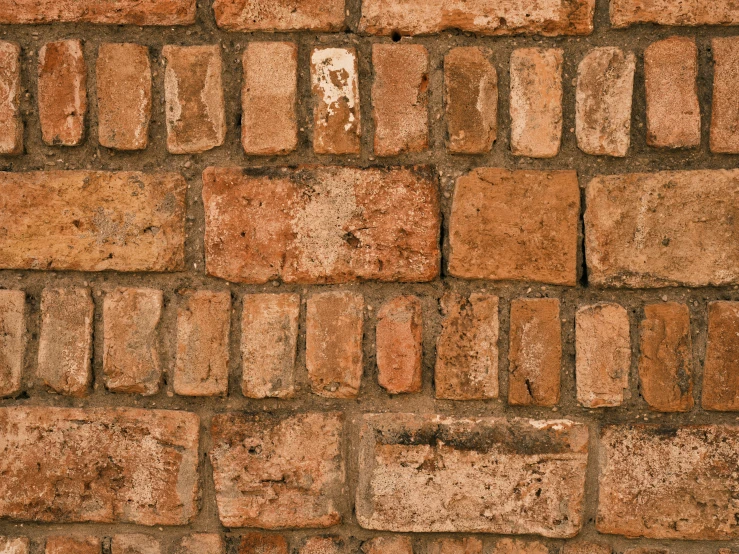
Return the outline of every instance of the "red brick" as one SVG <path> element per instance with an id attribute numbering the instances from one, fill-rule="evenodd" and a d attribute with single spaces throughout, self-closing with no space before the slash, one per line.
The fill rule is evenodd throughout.
<path id="1" fill-rule="evenodd" d="M 572 171 L 539 172 L 535 171 L 511 171 L 494 168 L 479 168 L 457 179 L 449 226 L 449 273 L 454 276 L 469 279 L 533 281 L 573 286 L 577 283 L 577 259 L 580 194 L 576 173 Z"/>
<path id="2" fill-rule="evenodd" d="M 615 27 L 620 28 L 639 23 L 654 23 L 662 25 L 679 26 L 720 25 L 735 25 L 739 23 L 739 8 L 733 0 L 713 0 L 706 2 L 699 0 L 693 0 L 677 3 L 672 0 L 611 0 L 610 5 L 611 24 Z"/>
<path id="3" fill-rule="evenodd" d="M 583 407 L 592 408 L 620 406 L 624 400 L 624 393 L 628 388 L 631 363 L 630 323 L 626 309 L 615 303 L 600 303 L 579 308 L 576 313 L 576 370 L 577 400 Z"/>
<path id="4" fill-rule="evenodd" d="M 572 537 L 577 534 L 583 523 L 583 502 L 588 443 L 587 426 L 563 420 L 548 421 L 490 418 L 465 419 L 431 415 L 389 413 L 364 415 L 359 448 L 359 476 L 355 508 L 358 522 L 363 528 L 399 532 L 471 532 L 509 534 L 535 534 L 556 538 Z"/>
<path id="5" fill-rule="evenodd" d="M 428 53 L 425 47 L 421 45 L 374 44 L 372 50 L 372 59 L 374 74 L 372 93 L 373 115 L 375 125 L 374 152 L 377 156 L 392 156 L 408 152 L 420 152 L 428 149 L 428 87 L 429 83 L 428 66 Z"/>
<path id="6" fill-rule="evenodd" d="M 231 297 L 230 292 L 197 291 L 189 294 L 183 305 L 178 309 L 177 324 L 177 349 L 173 380 L 173 387 L 176 394 L 190 396 L 226 396 L 228 389 L 229 341 L 231 306 Z"/>
<path id="7" fill-rule="evenodd" d="M 96 66 L 96 81 L 98 108 L 98 135 L 100 144 L 105 147 L 123 150 L 135 150 L 146 149 L 148 142 L 148 131 L 151 112 L 151 96 L 152 80 L 148 47 L 136 44 L 121 44 L 105 43 L 100 45 Z"/>
<path id="8" fill-rule="evenodd" d="M 648 174 L 626 174 L 596 177 L 586 186 L 585 255 L 588 267 L 588 277 L 590 285 L 644 288 L 679 285 L 704 286 L 739 284 L 739 254 L 735 247 L 739 237 L 739 171 L 704 171 L 664 172 Z"/>
<path id="9" fill-rule="evenodd" d="M 225 544 L 223 539 L 219 534 L 211 533 L 196 533 L 187 535 L 180 540 L 175 550 L 175 554 L 225 554 Z"/>
<path id="10" fill-rule="evenodd" d="M 98 0 L 76 0 L 72 2 L 61 2 L 54 0 L 0 0 L 0 24 L 75 23 L 120 24 L 128 24 L 144 26 L 155 25 L 183 25 L 195 23 L 196 13 L 196 0 L 149 0 L 145 3 L 138 0 L 117 0 L 111 3 Z"/>
<path id="11" fill-rule="evenodd" d="M 549 554 L 549 550 L 547 546 L 539 542 L 524 541 L 516 539 L 503 539 L 498 541 L 492 554 Z"/>
<path id="12" fill-rule="evenodd" d="M 558 404 L 560 397 L 560 378 L 562 351 L 559 299 L 518 299 L 511 302 L 510 324 L 509 379 L 508 402 L 512 405 L 552 406 Z"/>
<path id="13" fill-rule="evenodd" d="M 713 91 L 711 107 L 710 150 L 715 153 L 739 153 L 739 105 L 736 101 L 735 92 L 739 86 L 739 37 L 712 38 L 712 46 L 711 51 L 714 64 Z"/>
<path id="14" fill-rule="evenodd" d="M 242 381 L 242 393 L 249 398 L 288 398 L 293 396 L 295 389 L 295 378 L 300 301 L 299 294 L 251 294 L 244 296 L 241 329 Z"/>
<path id="15" fill-rule="evenodd" d="M 440 263 L 439 240 L 440 218 L 437 180 L 429 168 L 343 168 L 332 166 L 315 167 L 307 166 L 294 169 L 243 170 L 238 168 L 207 168 L 203 175 L 203 199 L 205 207 L 205 238 L 206 266 L 209 274 L 232 281 L 257 284 L 279 279 L 288 283 L 339 283 L 363 280 L 411 282 L 432 280 L 438 276 Z"/>
<path id="16" fill-rule="evenodd" d="M 161 554 L 161 546 L 158 539 L 146 534 L 119 534 L 113 536 L 111 542 L 111 554 Z"/>
<path id="17" fill-rule="evenodd" d="M 327 536 L 309 537 L 300 549 L 298 554 L 346 554 L 344 547 L 344 543 L 339 537 Z"/>
<path id="18" fill-rule="evenodd" d="M 599 461 L 599 488 L 597 530 L 602 533 L 661 539 L 712 540 L 726 540 L 739 538 L 739 526 L 736 521 L 736 469 L 739 465 L 739 427 L 724 425 L 673 427 L 650 425 L 606 426 L 601 433 Z"/>
<path id="19" fill-rule="evenodd" d="M 578 67 L 578 76 L 576 96 L 576 133 L 578 145 L 583 152 L 593 155 L 607 155 L 617 157 L 626 157 L 630 143 L 633 88 L 636 58 L 633 53 L 614 47 L 593 48 L 585 57 Z"/>
<path id="20" fill-rule="evenodd" d="M 420 392 L 422 383 L 422 309 L 420 300 L 414 296 L 399 296 L 386 302 L 379 311 L 376 332 L 376 350 L 379 384 L 392 394 Z"/>
<path id="21" fill-rule="evenodd" d="M 360 388 L 363 368 L 362 342 L 363 336 L 364 302 L 362 295 L 349 292 L 336 291 L 316 294 L 308 298 L 306 322 L 306 365 L 312 391 L 318 395 L 331 398 L 353 398 L 357 396 Z"/>
<path id="22" fill-rule="evenodd" d="M 199 418 L 195 414 L 179 411 L 146 410 L 127 408 L 102 408 L 80 409 L 38 407 L 0 407 L 0 439 L 5 453 L 0 459 L 0 517 L 13 520 L 60 523 L 67 522 L 132 523 L 144 525 L 186 525 L 197 513 Z"/>
<path id="23" fill-rule="evenodd" d="M 702 405 L 705 410 L 728 411 L 739 411 L 739 302 L 711 302 L 708 306 L 708 335 L 703 372 L 703 382 Z"/>
<path id="24" fill-rule="evenodd" d="M 73 146 L 81 143 L 84 136 L 87 107 L 87 73 L 81 41 L 75 39 L 48 43 L 41 47 L 39 51 L 38 80 L 38 111 L 44 144 Z"/>
<path id="25" fill-rule="evenodd" d="M 562 554 L 612 554 L 612 548 L 606 544 L 582 541 L 578 541 L 576 542 L 570 542 L 565 544 L 562 551 Z"/>
<path id="26" fill-rule="evenodd" d="M 499 393 L 498 376 L 498 340 L 499 334 L 498 297 L 483 293 L 473 293 L 467 299 L 451 293 L 442 297 L 442 308 L 444 315 L 442 330 L 437 341 L 437 354 L 434 378 L 437 399 L 474 400 L 497 398 Z"/>
<path id="27" fill-rule="evenodd" d="M 242 90 L 242 145 L 247 154 L 265 155 L 286 154 L 296 149 L 298 138 L 298 132 L 296 116 L 297 88 L 297 44 L 290 42 L 249 42 L 244 51 L 242 59 L 244 78 Z"/>
<path id="28" fill-rule="evenodd" d="M 20 58 L 21 50 L 19 45 L 15 43 L 0 41 L 0 155 L 14 155 L 23 153 L 23 123 L 20 110 L 21 83 L 20 66 Z"/>
<path id="29" fill-rule="evenodd" d="M 0 397 L 12 396 L 20 392 L 25 345 L 26 326 L 25 321 L 25 292 L 17 290 L 0 290 Z"/>
<path id="30" fill-rule="evenodd" d="M 73 289 L 44 289 L 41 300 L 41 329 L 39 343 L 37 375 L 44 385 L 59 394 L 80 397 L 87 396 L 92 379 L 92 370 L 91 366 L 94 305 L 88 288 L 75 288 Z"/>
<path id="31" fill-rule="evenodd" d="M 505 0 L 366 0 L 362 4 L 362 15 L 359 26 L 361 31 L 373 34 L 389 35 L 396 32 L 406 35 L 433 34 L 449 29 L 467 31 L 482 35 L 537 34 L 547 36 L 570 35 L 586 35 L 592 33 L 595 0 L 555 0 L 547 4 Z"/>
<path id="32" fill-rule="evenodd" d="M 214 0 L 213 8 L 218 26 L 231 31 L 295 31 L 304 30 L 330 32 L 340 31 L 344 27 L 345 11 L 345 0 Z"/>
<path id="33" fill-rule="evenodd" d="M 226 132 L 225 109 L 221 76 L 222 68 L 220 45 L 186 46 L 165 45 L 162 50 L 162 55 L 166 61 L 164 88 L 166 102 L 167 148 L 170 153 L 178 154 L 199 153 L 207 151 L 223 144 Z"/>
<path id="34" fill-rule="evenodd" d="M 242 536 L 239 543 L 238 554 L 288 554 L 288 546 L 284 537 L 280 535 L 257 533 L 249 533 Z"/>
<path id="35" fill-rule="evenodd" d="M 343 415 L 339 413 L 307 413 L 282 418 L 272 415 L 250 415 L 231 413 L 214 416 L 211 430 L 213 445 L 210 451 L 220 520 L 225 527 L 254 527 L 267 529 L 328 527 L 341 522 L 339 509 L 344 478 L 344 467 L 342 457 L 342 437 Z"/>
<path id="36" fill-rule="evenodd" d="M 562 130 L 562 75 L 563 53 L 561 49 L 527 48 L 513 51 L 510 62 L 510 106 L 511 128 L 511 152 L 516 156 L 525 156 L 537 158 L 550 158 L 559 154 Z"/>
<path id="37" fill-rule="evenodd" d="M 483 545 L 482 541 L 476 538 L 464 538 L 458 539 L 444 538 L 433 541 L 429 546 L 428 551 L 429 554 L 482 554 L 483 550 Z"/>
<path id="38" fill-rule="evenodd" d="M 362 545 L 362 552 L 365 554 L 413 554 L 413 545 L 411 539 L 405 536 L 381 536 L 369 540 Z"/>
<path id="39" fill-rule="evenodd" d="M 313 100 L 313 145 L 315 153 L 324 154 L 360 154 L 361 122 L 358 77 L 357 55 L 355 48 L 314 48 L 311 55 L 311 77 Z"/>
<path id="40" fill-rule="evenodd" d="M 100 554 L 102 547 L 101 540 L 93 536 L 51 536 L 46 539 L 45 554 Z"/>
<path id="41" fill-rule="evenodd" d="M 490 151 L 497 135 L 498 99 L 498 81 L 496 68 L 489 61 L 490 50 L 475 47 L 457 47 L 449 51 L 444 59 L 445 97 L 448 144 L 449 150 L 456 153 L 471 154 L 482 154 Z"/>
<path id="42" fill-rule="evenodd" d="M 140 288 L 119 288 L 106 295 L 103 308 L 104 335 L 103 368 L 106 388 L 112 392 L 152 395 L 159 391 L 162 373 L 159 350 L 157 330 L 163 305 L 163 293 L 159 290 Z"/>
<path id="43" fill-rule="evenodd" d="M 169 173 L 147 174 L 131 172 L 52 171 L 26 173 L 0 172 L 0 269 L 11 269 L 99 271 L 105 270 L 128 271 L 172 271 L 184 268 L 184 220 L 186 183 L 180 175 Z"/>

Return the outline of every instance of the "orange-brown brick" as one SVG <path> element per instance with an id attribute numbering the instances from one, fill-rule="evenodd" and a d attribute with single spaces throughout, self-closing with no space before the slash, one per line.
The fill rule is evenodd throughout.
<path id="1" fill-rule="evenodd" d="M 29 554 L 30 550 L 30 540 L 26 537 L 12 537 L 0 536 L 0 551 L 4 554 Z"/>
<path id="2" fill-rule="evenodd" d="M 406 536 L 383 536 L 376 537 L 366 542 L 362 545 L 362 552 L 365 554 L 413 554 L 413 545 L 411 539 Z"/>
<path id="3" fill-rule="evenodd" d="M 735 25 L 739 23 L 739 6 L 732 0 L 722 0 L 678 2 L 671 0 L 610 0 L 610 17 L 612 25 L 619 28 L 640 23 L 654 23 L 662 25 L 679 26 L 718 25 Z"/>
<path id="4" fill-rule="evenodd" d="M 333 536 L 318 536 L 308 538 L 299 550 L 299 554 L 344 554 L 347 552 L 344 541 L 341 538 Z"/>
<path id="5" fill-rule="evenodd" d="M 0 398 L 14 395 L 21 391 L 22 372 L 26 337 L 25 310 L 25 292 L 16 290 L 0 290 Z"/>
<path id="6" fill-rule="evenodd" d="M 158 539 L 149 535 L 143 534 L 119 534 L 113 536 L 111 540 L 111 554 L 162 554 L 161 545 Z"/>
<path id="7" fill-rule="evenodd" d="M 101 540 L 93 536 L 51 536 L 46 539 L 45 554 L 100 554 L 102 547 Z"/>
<path id="8" fill-rule="evenodd" d="M 549 550 L 547 546 L 540 542 L 526 541 L 515 539 L 503 539 L 497 542 L 493 554 L 548 554 Z"/>
<path id="9" fill-rule="evenodd" d="M 583 541 L 565 543 L 561 554 L 612 554 L 612 548 L 606 544 Z"/>
<path id="10" fill-rule="evenodd" d="M 625 549 L 624 554 L 671 554 L 670 550 L 666 548 L 656 547 L 637 547 L 633 548 Z M 721 554 L 720 550 L 718 554 Z"/>
<path id="11" fill-rule="evenodd" d="M 195 23 L 196 13 L 196 0 L 149 0 L 145 3 L 138 0 L 117 0 L 113 3 L 96 0 L 75 0 L 71 2 L 60 2 L 56 0 L 12 0 L 12 9 L 8 0 L 3 0 L 0 4 L 0 23 L 19 24 L 64 22 L 73 23 L 121 24 L 148 25 L 182 25 Z"/>
<path id="12" fill-rule="evenodd" d="M 392 299 L 385 303 L 379 311 L 376 329 L 376 350 L 379 384 L 392 394 L 417 392 L 421 390 L 422 380 L 422 310 L 420 300 L 414 296 L 400 296 Z"/>
<path id="13" fill-rule="evenodd" d="M 174 551 L 174 554 L 225 554 L 225 544 L 223 539 L 219 534 L 211 533 L 195 533 L 182 537 Z"/>
<path id="14" fill-rule="evenodd" d="M 23 123 L 20 110 L 21 78 L 20 73 L 20 46 L 16 43 L 1 41 L 0 46 L 0 155 L 15 155 L 23 152 Z"/>
<path id="15" fill-rule="evenodd" d="M 703 374 L 702 407 L 707 410 L 728 411 L 739 411 L 739 302 L 722 302 L 709 302 L 708 311 L 708 335 Z"/>
<path id="16" fill-rule="evenodd" d="M 739 86 L 739 37 L 718 37 L 712 39 L 712 46 L 711 50 L 714 64 L 714 76 L 711 109 L 710 148 L 713 153 L 739 153 L 739 105 L 736 101 L 736 91 Z"/>
<path id="17" fill-rule="evenodd" d="M 345 0 L 257 0 L 214 0 L 213 8 L 218 26 L 230 31 L 296 31 L 303 30 L 333 32 L 341 30 L 344 26 L 345 12 Z"/>
<path id="18" fill-rule="evenodd" d="M 283 536 L 274 534 L 254 533 L 249 533 L 244 535 L 240 538 L 238 554 L 288 554 L 288 547 L 287 542 Z"/>
<path id="19" fill-rule="evenodd" d="M 476 538 L 463 538 L 459 539 L 445 538 L 433 541 L 429 546 L 428 551 L 429 554 L 482 554 L 483 550 L 483 545 L 482 541 Z"/>

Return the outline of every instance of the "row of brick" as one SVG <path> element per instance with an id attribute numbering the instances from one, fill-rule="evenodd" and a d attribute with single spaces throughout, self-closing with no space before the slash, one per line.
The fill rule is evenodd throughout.
<path id="1" fill-rule="evenodd" d="M 220 535 L 208 533 L 197 533 L 182 537 L 174 547 L 168 551 L 163 549 L 160 541 L 156 538 L 146 534 L 128 533 L 115 535 L 107 539 L 89 535 L 53 535 L 46 538 L 44 542 L 43 554 L 101 554 L 105 552 L 111 554 L 162 554 L 166 552 L 173 554 L 226 554 L 225 542 Z M 26 537 L 0 537 L 0 551 L 4 554 L 31 554 L 31 541 Z M 239 554 L 257 554 L 261 552 L 248 546 L 249 535 L 243 537 Z M 273 552 L 265 550 L 263 554 L 280 554 L 278 550 Z"/>

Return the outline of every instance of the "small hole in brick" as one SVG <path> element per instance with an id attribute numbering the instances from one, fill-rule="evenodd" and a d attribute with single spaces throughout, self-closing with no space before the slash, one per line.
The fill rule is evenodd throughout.
<path id="1" fill-rule="evenodd" d="M 399 42 L 401 39 L 401 34 L 397 31 L 393 31 L 391 35 L 392 41 L 395 42 Z"/>

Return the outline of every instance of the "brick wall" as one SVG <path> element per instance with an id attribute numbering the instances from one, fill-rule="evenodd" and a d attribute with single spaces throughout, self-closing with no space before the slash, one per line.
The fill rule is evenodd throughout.
<path id="1" fill-rule="evenodd" d="M 739 6 L 730 0 L 116 0 L 0 0 L 0 554 L 739 554 L 739 76 Z"/>

